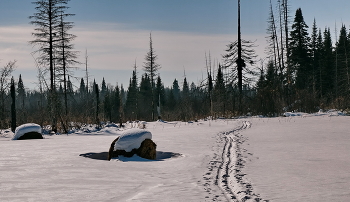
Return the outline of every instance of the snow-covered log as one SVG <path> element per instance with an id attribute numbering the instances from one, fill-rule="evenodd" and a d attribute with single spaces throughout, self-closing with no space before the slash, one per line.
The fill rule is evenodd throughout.
<path id="1" fill-rule="evenodd" d="M 131 157 L 135 154 L 143 158 L 150 159 L 156 159 L 156 144 L 150 139 L 152 139 L 152 135 L 149 131 L 135 128 L 124 131 L 122 135 L 115 139 L 112 143 L 109 150 L 108 159 L 109 160 L 114 157 L 119 157 L 117 156 L 122 155 L 126 157 Z"/>
<path id="2" fill-rule="evenodd" d="M 15 134 L 12 140 L 16 140 L 33 139 L 43 139 L 42 133 L 42 129 L 40 125 L 33 123 L 28 123 L 17 127 L 15 131 Z"/>

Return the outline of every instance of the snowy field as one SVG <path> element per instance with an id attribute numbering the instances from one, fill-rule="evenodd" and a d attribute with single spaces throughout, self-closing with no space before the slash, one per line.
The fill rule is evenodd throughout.
<path id="1" fill-rule="evenodd" d="M 42 140 L 11 140 L 10 135 L 0 138 L 0 201 L 183 201 L 203 201 L 218 198 L 225 200 L 221 190 L 210 181 L 203 179 L 208 171 L 209 164 L 218 149 L 217 134 L 222 131 L 229 130 L 238 126 L 241 121 L 205 121 L 197 123 L 166 123 L 156 122 L 147 124 L 147 130 L 151 131 L 153 140 L 157 145 L 157 161 L 146 160 L 138 157 L 106 160 L 109 147 L 111 143 L 118 135 L 118 129 L 114 127 L 106 128 L 98 132 L 77 132 L 77 134 L 47 136 Z M 206 191 L 204 184 L 209 182 L 214 191 Z"/>
<path id="2" fill-rule="evenodd" d="M 69 135 L 45 135 L 43 140 L 10 140 L 14 135 L 2 133 L 0 140 L 0 201 L 260 201 L 347 201 L 350 196 L 350 136 L 349 127 L 350 117 L 325 115 L 321 116 L 299 114 L 303 116 L 271 118 L 255 118 L 228 120 L 202 121 L 193 123 L 175 122 L 168 123 L 160 122 L 147 123 L 147 130 L 152 133 L 152 139 L 157 145 L 157 160 L 148 160 L 138 157 L 113 159 L 107 162 L 107 153 L 111 142 L 123 132 L 112 125 L 99 131 L 93 130 L 76 131 Z"/>
<path id="3" fill-rule="evenodd" d="M 350 201 L 350 116 L 333 116 L 325 115 L 321 116 L 307 115 L 296 117 L 251 119 L 252 127 L 248 130 L 243 131 L 242 134 L 247 140 L 243 143 L 243 147 L 251 154 L 245 166 L 244 171 L 251 182 L 255 192 L 260 194 L 261 198 L 265 200 L 280 202 L 286 201 L 291 202 L 297 201 L 340 202 Z"/>

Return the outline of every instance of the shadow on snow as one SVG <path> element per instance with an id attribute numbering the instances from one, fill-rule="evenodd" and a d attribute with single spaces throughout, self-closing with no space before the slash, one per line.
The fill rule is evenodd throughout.
<path id="1" fill-rule="evenodd" d="M 157 151 L 156 154 L 156 159 L 154 160 L 145 159 L 138 156 L 136 154 L 132 157 L 128 158 L 129 157 L 119 156 L 118 158 L 114 158 L 111 160 L 116 159 L 120 161 L 127 162 L 135 161 L 139 162 L 156 161 L 163 161 L 168 159 L 175 158 L 183 156 L 183 155 L 179 153 L 167 152 Z M 91 152 L 87 153 L 78 155 L 80 156 L 96 160 L 106 160 L 107 162 L 108 152 L 102 152 L 98 153 Z"/>

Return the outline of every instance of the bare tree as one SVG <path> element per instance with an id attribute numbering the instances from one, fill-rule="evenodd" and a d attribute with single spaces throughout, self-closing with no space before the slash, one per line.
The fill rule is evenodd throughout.
<path id="1" fill-rule="evenodd" d="M 74 45 L 70 42 L 76 38 L 76 36 L 67 32 L 73 27 L 73 22 L 68 22 L 64 21 L 64 18 L 69 16 L 73 16 L 75 14 L 67 14 L 62 10 L 60 14 L 60 18 L 59 31 L 60 41 L 58 45 L 58 55 L 57 62 L 60 67 L 58 69 L 58 75 L 61 76 L 60 81 L 63 81 L 64 90 L 64 94 L 65 114 L 67 117 L 68 113 L 68 109 L 67 86 L 67 79 L 71 74 L 70 69 L 74 68 L 74 65 L 78 63 L 76 60 L 77 56 L 77 52 L 73 51 Z"/>
<path id="2" fill-rule="evenodd" d="M 30 23 L 36 26 L 32 34 L 35 39 L 29 43 L 35 46 L 38 46 L 38 48 L 34 53 L 39 54 L 37 61 L 40 66 L 45 67 L 49 70 L 50 76 L 49 100 L 50 106 L 50 113 L 52 120 L 52 130 L 56 132 L 57 130 L 57 121 L 58 109 L 55 79 L 56 81 L 55 68 L 56 63 L 58 64 L 58 53 L 65 49 L 63 48 L 69 49 L 68 42 L 75 37 L 67 35 L 66 31 L 71 27 L 71 23 L 64 23 L 62 17 L 72 15 L 70 14 L 64 14 L 64 11 L 69 8 L 65 5 L 70 1 L 68 0 L 38 0 L 33 3 L 37 12 L 33 15 L 29 17 L 32 21 Z M 66 58 L 69 56 L 65 56 L 59 58 L 63 61 L 67 62 Z"/>
<path id="3" fill-rule="evenodd" d="M 159 64 L 157 63 L 156 62 L 157 56 L 153 48 L 153 45 L 151 33 L 150 34 L 150 47 L 149 51 L 145 57 L 144 67 L 144 71 L 146 72 L 149 77 L 151 82 L 152 98 L 152 119 L 153 121 L 155 116 L 154 95 L 154 83 L 155 85 L 154 79 L 157 74 L 158 70 L 161 68 Z"/>

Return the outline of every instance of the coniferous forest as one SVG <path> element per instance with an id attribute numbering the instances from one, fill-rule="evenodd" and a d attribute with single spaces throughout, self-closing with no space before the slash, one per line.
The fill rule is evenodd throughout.
<path id="1" fill-rule="evenodd" d="M 18 78 L 12 77 L 16 61 L 10 61 L 0 69 L 0 128 L 8 128 L 25 123 L 32 122 L 42 125 L 51 125 L 53 131 L 67 132 L 71 126 L 77 127 L 81 124 L 108 122 L 120 123 L 137 120 L 153 121 L 158 119 L 190 121 L 208 117 L 224 117 L 228 118 L 245 115 L 279 116 L 286 111 L 316 112 L 320 109 L 329 109 L 333 108 L 348 110 L 350 106 L 349 96 L 350 88 L 350 34 L 345 24 L 336 33 L 336 41 L 332 41 L 330 28 L 317 28 L 317 18 L 312 22 L 305 22 L 301 8 L 291 12 L 287 0 L 278 1 L 277 5 L 271 5 L 266 36 L 268 43 L 266 50 L 268 57 L 259 60 L 254 50 L 255 43 L 240 38 L 223 48 L 222 61 L 213 65 L 210 54 L 205 55 L 206 69 L 206 78 L 196 84 L 186 79 L 180 80 L 174 79 L 171 87 L 165 87 L 161 78 L 162 70 L 156 50 L 153 46 L 151 33 L 149 40 L 149 51 L 145 53 L 144 63 L 139 66 L 130 67 L 130 81 L 128 86 L 119 85 L 115 86 L 106 85 L 105 80 L 97 84 L 90 76 L 86 67 L 86 77 L 80 79 L 79 88 L 74 88 L 71 81 L 76 65 L 89 61 L 77 61 L 77 52 L 74 48 L 74 40 L 77 36 L 70 33 L 75 24 L 70 21 L 74 15 L 69 12 L 69 0 L 38 0 L 33 3 L 35 9 L 32 16 L 28 16 L 33 27 L 33 39 L 30 43 L 34 45 L 39 56 L 35 59 L 38 71 L 39 90 L 27 90 L 22 80 L 23 75 Z"/>

